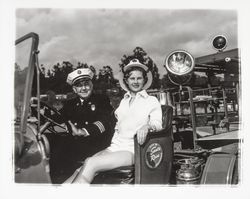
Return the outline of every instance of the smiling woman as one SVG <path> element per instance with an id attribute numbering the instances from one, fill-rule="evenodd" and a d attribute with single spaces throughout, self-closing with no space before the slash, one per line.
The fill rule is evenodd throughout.
<path id="1" fill-rule="evenodd" d="M 125 82 L 126 82 L 126 83 L 128 87 L 131 92 L 132 96 L 135 97 L 136 93 L 142 90 L 143 86 L 144 86 L 145 82 L 147 82 L 145 78 L 146 78 L 143 74 L 139 69 L 135 69 L 130 72 L 129 73 L 128 77 Z"/>

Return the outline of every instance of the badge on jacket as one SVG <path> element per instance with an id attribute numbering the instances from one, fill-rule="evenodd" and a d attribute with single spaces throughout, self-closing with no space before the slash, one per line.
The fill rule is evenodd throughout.
<path id="1" fill-rule="evenodd" d="M 96 108 L 94 104 L 91 104 L 91 110 L 94 111 L 95 111 Z"/>

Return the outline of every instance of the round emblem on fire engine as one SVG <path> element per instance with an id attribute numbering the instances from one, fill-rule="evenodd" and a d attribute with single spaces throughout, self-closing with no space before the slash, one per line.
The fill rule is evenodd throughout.
<path id="1" fill-rule="evenodd" d="M 147 149 L 145 154 L 145 158 L 146 164 L 149 168 L 154 169 L 158 167 L 162 160 L 163 155 L 163 151 L 161 145 L 157 143 L 153 143 L 149 145 Z"/>

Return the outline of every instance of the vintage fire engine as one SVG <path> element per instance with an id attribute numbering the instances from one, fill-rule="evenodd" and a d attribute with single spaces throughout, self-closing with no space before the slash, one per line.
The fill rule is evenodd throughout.
<path id="1" fill-rule="evenodd" d="M 174 86 L 166 89 L 148 91 L 152 95 L 157 96 L 162 105 L 163 115 L 163 129 L 159 132 L 149 134 L 145 144 L 139 145 L 135 140 L 135 165 L 102 172 L 97 175 L 93 183 L 104 184 L 162 184 L 166 185 L 203 184 L 238 184 L 240 180 L 241 145 L 242 141 L 240 134 L 240 101 L 239 63 L 240 59 L 238 49 L 223 51 L 227 42 L 225 36 L 219 35 L 213 39 L 213 45 L 217 52 L 212 54 L 196 58 L 186 51 L 182 50 L 174 51 L 167 56 L 165 63 L 168 77 Z M 59 124 L 51 118 L 47 117 L 39 110 L 45 106 L 60 117 L 60 113 L 53 107 L 41 101 L 39 77 L 38 49 L 39 37 L 34 33 L 29 33 L 16 41 L 17 52 L 16 57 L 18 65 L 26 68 L 26 79 L 23 83 L 23 91 L 18 84 L 15 88 L 15 106 L 16 110 L 15 131 L 15 149 L 13 153 L 15 170 L 15 183 L 55 183 L 51 180 L 50 171 L 50 143 L 45 135 L 47 131 L 56 133 L 54 126 L 62 132 L 66 131 L 65 127 Z M 194 87 L 191 83 L 196 72 L 205 74 L 208 78 L 207 88 Z M 223 76 L 225 85 L 213 86 L 213 75 Z M 28 58 L 25 63 L 19 63 L 19 51 L 26 52 Z M 29 117 L 31 105 L 37 114 L 35 121 Z M 33 90 L 32 83 L 36 82 L 36 94 L 32 94 Z M 41 117 L 45 121 L 41 125 Z M 36 103 L 30 103 L 36 98 Z"/>

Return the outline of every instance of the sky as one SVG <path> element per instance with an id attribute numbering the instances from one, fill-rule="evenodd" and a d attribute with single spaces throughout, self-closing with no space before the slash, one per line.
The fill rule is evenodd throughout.
<path id="1" fill-rule="evenodd" d="M 133 9 L 91 8 L 71 8 L 67 9 L 63 8 L 18 8 L 16 11 L 16 38 L 24 35 L 30 32 L 38 33 L 40 40 L 39 48 L 40 52 L 39 56 L 40 64 L 42 64 L 48 69 L 58 62 L 69 61 L 75 65 L 80 61 L 94 66 L 97 70 L 106 65 L 111 66 L 116 77 L 119 70 L 119 64 L 123 55 L 131 55 L 136 46 L 142 47 L 149 57 L 151 57 L 158 67 L 161 76 L 167 73 L 163 66 L 165 59 L 170 52 L 179 49 L 186 50 L 196 57 L 202 56 L 211 53 L 216 53 L 212 46 L 212 40 L 217 35 L 222 35 L 226 36 L 228 43 L 226 50 L 238 47 L 238 15 L 237 10 L 233 9 L 220 10 L 216 9 L 164 9 L 166 8 L 149 9 L 137 8 Z"/>
<path id="2" fill-rule="evenodd" d="M 248 198 L 250 181 L 249 174 L 250 161 L 249 157 L 250 151 L 249 142 L 249 132 L 250 126 L 249 117 L 250 104 L 248 100 L 249 62 L 250 43 L 249 18 L 249 5 L 243 1 L 227 0 L 211 0 L 207 1 L 191 0 L 179 0 L 175 1 L 163 0 L 140 0 L 91 0 L 86 4 L 86 0 L 0 0 L 0 53 L 1 57 L 0 70 L 0 89 L 2 93 L 0 107 L 1 113 L 0 158 L 0 174 L 1 194 L 11 196 L 11 195 L 23 198 L 34 196 L 41 198 L 48 196 L 52 198 L 68 198 L 80 194 L 89 197 L 89 193 L 94 197 L 97 191 L 99 196 L 109 195 L 111 197 L 133 197 L 138 195 L 142 198 L 154 198 L 159 195 L 168 197 L 181 198 L 189 196 L 196 199 L 201 197 L 208 199 L 221 197 L 226 198 Z M 105 65 L 111 65 L 116 75 L 118 71 L 121 58 L 124 54 L 131 54 L 136 45 L 142 47 L 157 65 L 162 76 L 166 72 L 163 66 L 166 56 L 175 49 L 185 49 L 195 57 L 217 52 L 212 47 L 212 40 L 215 35 L 222 34 L 227 37 L 228 43 L 226 50 L 239 47 L 241 52 L 242 96 L 242 119 L 243 123 L 242 132 L 244 136 L 244 145 L 242 149 L 245 158 L 243 164 L 244 173 L 242 183 L 239 187 L 192 187 L 179 188 L 173 187 L 153 187 L 149 188 L 135 187 L 112 188 L 108 187 L 91 190 L 79 187 L 29 186 L 18 186 L 12 182 L 13 168 L 11 156 L 12 152 L 13 110 L 13 103 L 14 96 L 13 87 L 13 65 L 15 61 L 14 52 L 14 40 L 19 37 L 30 32 L 36 32 L 40 38 L 40 64 L 50 66 L 58 62 L 67 61 L 75 62 L 82 61 L 94 66 L 98 69 Z"/>

